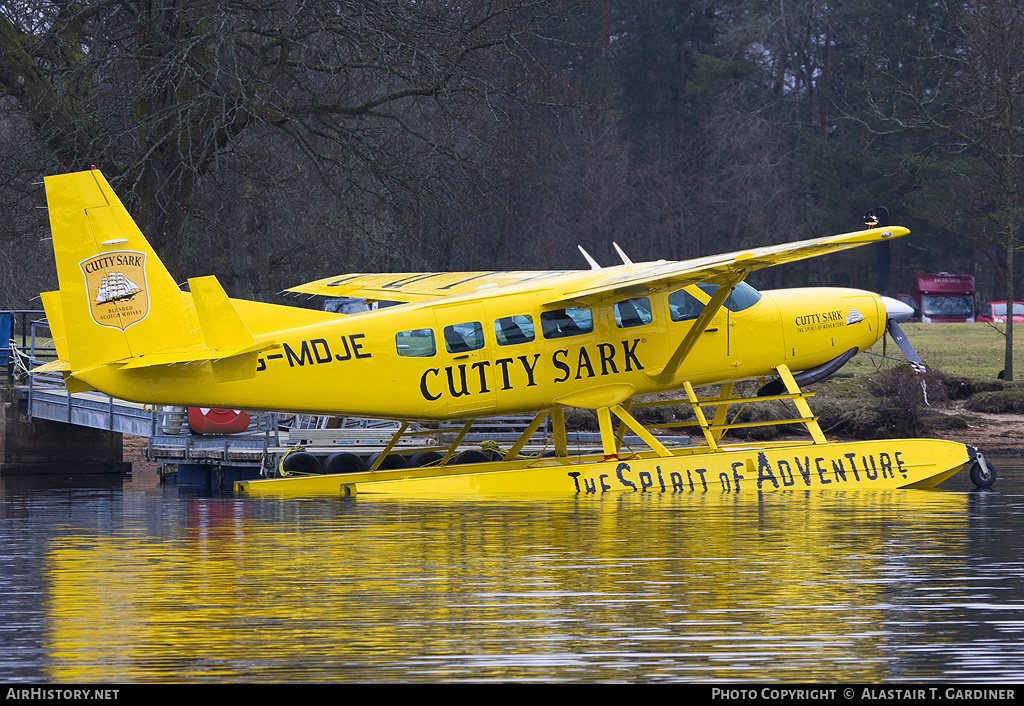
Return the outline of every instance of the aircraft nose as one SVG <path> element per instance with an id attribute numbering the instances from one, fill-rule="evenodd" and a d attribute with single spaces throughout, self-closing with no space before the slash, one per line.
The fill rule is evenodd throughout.
<path id="1" fill-rule="evenodd" d="M 892 298 L 882 296 L 881 299 L 884 305 L 888 319 L 892 319 L 898 323 L 901 323 L 911 317 L 914 312 L 913 308 L 904 303 Z"/>

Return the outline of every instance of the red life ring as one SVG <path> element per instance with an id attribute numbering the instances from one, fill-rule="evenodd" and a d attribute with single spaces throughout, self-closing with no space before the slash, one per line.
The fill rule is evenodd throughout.
<path id="1" fill-rule="evenodd" d="M 188 424 L 194 434 L 230 434 L 243 432 L 248 428 L 250 421 L 250 414 L 239 410 L 220 409 L 200 407 L 188 407 Z"/>

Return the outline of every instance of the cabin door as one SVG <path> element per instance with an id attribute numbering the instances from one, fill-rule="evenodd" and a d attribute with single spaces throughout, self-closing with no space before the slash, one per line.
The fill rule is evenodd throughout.
<path id="1" fill-rule="evenodd" d="M 454 416 L 484 416 L 493 412 L 496 405 L 496 390 L 494 382 L 493 353 L 495 345 L 493 326 L 487 321 L 482 303 L 474 302 L 441 307 L 435 311 L 440 337 L 438 349 L 440 367 L 438 382 L 448 401 L 448 414 Z"/>

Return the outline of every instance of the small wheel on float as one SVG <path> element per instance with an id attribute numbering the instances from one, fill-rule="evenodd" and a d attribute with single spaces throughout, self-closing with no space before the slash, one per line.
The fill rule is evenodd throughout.
<path id="1" fill-rule="evenodd" d="M 995 469 L 986 459 L 980 458 L 970 467 L 970 479 L 978 488 L 987 488 L 992 486 L 996 480 L 997 474 Z"/>
<path id="2" fill-rule="evenodd" d="M 356 454 L 349 452 L 336 452 L 327 457 L 323 466 L 325 474 L 345 473 L 356 472 L 362 472 L 366 470 L 366 465 L 362 458 Z"/>

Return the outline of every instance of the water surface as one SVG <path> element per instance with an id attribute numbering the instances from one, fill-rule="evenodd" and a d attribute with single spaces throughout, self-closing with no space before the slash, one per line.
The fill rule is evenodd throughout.
<path id="1" fill-rule="evenodd" d="M 821 682 L 1018 681 L 1024 680 L 1024 468 L 998 461 L 1002 477 L 991 491 L 971 491 L 966 476 L 953 479 L 945 491 L 783 492 L 759 495 L 639 495 L 472 500 L 290 499 L 197 495 L 145 476 L 95 487 L 0 478 L 0 637 L 0 679 L 6 682 L 341 681 L 817 681 Z"/>

